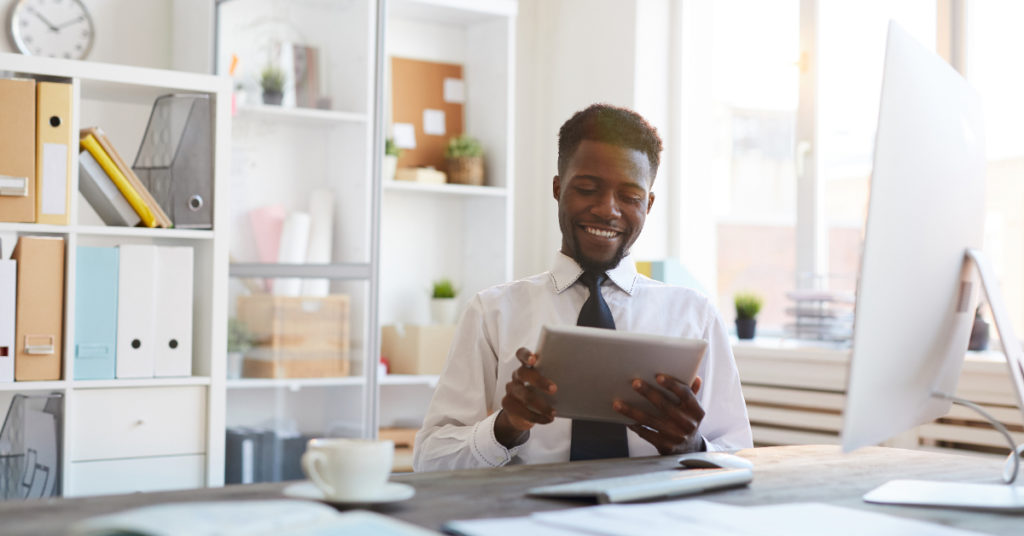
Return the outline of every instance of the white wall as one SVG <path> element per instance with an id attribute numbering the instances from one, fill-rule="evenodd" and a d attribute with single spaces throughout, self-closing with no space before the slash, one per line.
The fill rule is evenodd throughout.
<path id="1" fill-rule="evenodd" d="M 211 72 L 214 0 L 83 0 L 92 17 L 95 28 L 95 38 L 93 49 L 85 60 L 145 67 Z M 0 52 L 17 52 L 6 29 L 10 8 L 17 0 L 0 0 L 0 13 L 3 17 L 6 38 L 0 40 Z"/>
<path id="2" fill-rule="evenodd" d="M 520 0 L 517 42 L 518 59 L 515 222 L 516 226 L 514 276 L 520 277 L 546 270 L 560 245 L 555 202 L 552 196 L 551 181 L 556 172 L 558 127 L 573 113 L 595 102 L 604 102 L 636 109 L 656 126 L 667 144 L 672 108 L 670 98 L 670 0 Z M 657 198 L 642 235 L 632 250 L 640 258 L 662 257 L 670 253 L 669 215 L 674 209 L 672 190 L 678 170 L 672 165 L 671 153 L 665 152 L 654 191 Z"/>

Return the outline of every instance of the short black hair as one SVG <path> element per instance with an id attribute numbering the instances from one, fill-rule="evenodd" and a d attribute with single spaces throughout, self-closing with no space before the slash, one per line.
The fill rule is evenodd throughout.
<path id="1" fill-rule="evenodd" d="M 560 176 L 564 174 L 569 162 L 582 140 L 598 141 L 643 152 L 649 159 L 652 185 L 660 163 L 660 154 L 663 148 L 662 141 L 655 128 L 641 116 L 632 110 L 603 103 L 597 103 L 577 112 L 561 126 L 558 136 L 558 172 Z"/>

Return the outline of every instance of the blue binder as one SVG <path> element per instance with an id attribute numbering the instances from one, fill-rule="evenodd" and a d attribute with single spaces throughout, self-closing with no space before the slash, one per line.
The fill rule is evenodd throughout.
<path id="1" fill-rule="evenodd" d="M 117 248 L 79 246 L 77 250 L 76 273 L 76 289 L 74 365 L 74 378 L 78 380 L 101 379 L 114 379 L 116 367 L 116 347 L 119 253 Z"/>

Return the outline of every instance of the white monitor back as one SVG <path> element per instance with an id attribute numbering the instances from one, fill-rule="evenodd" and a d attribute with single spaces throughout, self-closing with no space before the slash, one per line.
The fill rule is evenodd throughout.
<path id="1" fill-rule="evenodd" d="M 950 401 L 932 397 L 933 392 L 952 394 L 956 388 L 980 291 L 971 270 L 964 269 L 965 249 L 982 247 L 985 186 L 984 129 L 980 97 L 948 63 L 920 44 L 894 22 L 889 26 L 868 216 L 857 296 L 853 347 L 842 436 L 844 451 L 877 444 L 916 426 L 943 416 L 949 411 Z"/>

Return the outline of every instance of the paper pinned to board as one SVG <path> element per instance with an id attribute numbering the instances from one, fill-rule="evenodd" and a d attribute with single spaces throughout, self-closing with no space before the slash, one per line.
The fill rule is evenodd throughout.
<path id="1" fill-rule="evenodd" d="M 465 103 L 465 85 L 463 80 L 458 78 L 445 78 L 443 88 L 443 98 L 446 103 Z"/>
<path id="2" fill-rule="evenodd" d="M 393 139 L 396 146 L 402 149 L 416 149 L 416 138 L 414 125 L 410 123 L 393 123 Z"/>
<path id="3" fill-rule="evenodd" d="M 423 128 L 424 134 L 442 136 L 446 135 L 446 124 L 445 111 L 437 109 L 424 109 L 423 114 Z"/>

